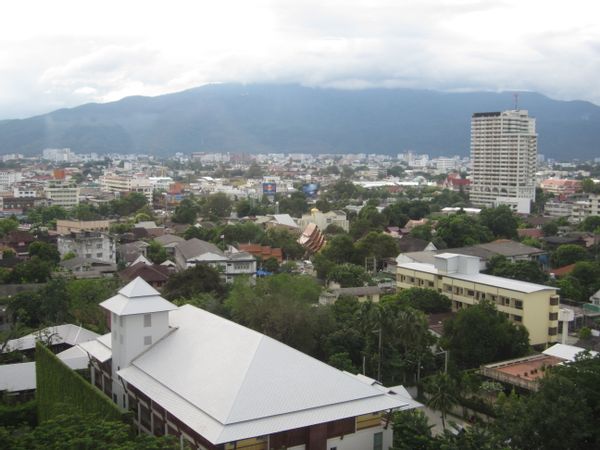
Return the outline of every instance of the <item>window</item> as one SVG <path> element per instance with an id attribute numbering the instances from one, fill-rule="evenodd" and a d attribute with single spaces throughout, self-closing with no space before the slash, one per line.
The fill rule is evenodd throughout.
<path id="1" fill-rule="evenodd" d="M 523 309 L 523 302 L 521 300 L 517 300 L 515 299 L 514 301 L 514 305 L 516 309 Z"/>
<path id="2" fill-rule="evenodd" d="M 559 304 L 559 296 L 552 296 L 550 299 L 550 305 L 554 306 Z"/>
<path id="3" fill-rule="evenodd" d="M 151 321 L 151 314 L 144 314 L 144 326 L 145 328 L 150 327 L 152 326 Z"/>
<path id="4" fill-rule="evenodd" d="M 96 255 L 97 258 L 102 258 L 103 254 L 102 252 L 98 253 Z"/>
<path id="5" fill-rule="evenodd" d="M 379 432 L 374 434 L 373 445 L 373 450 L 383 450 L 383 432 Z"/>
<path id="6" fill-rule="evenodd" d="M 522 316 L 517 315 L 513 315 L 513 320 L 517 322 L 522 322 Z"/>
<path id="7" fill-rule="evenodd" d="M 119 326 L 122 327 L 123 327 L 123 316 L 119 316 Z"/>
<path id="8" fill-rule="evenodd" d="M 556 312 L 551 312 L 553 313 L 549 313 L 549 319 L 550 321 L 554 321 L 558 320 L 558 313 Z"/>
<path id="9" fill-rule="evenodd" d="M 150 336 L 145 336 L 144 339 L 144 345 L 151 345 L 152 343 L 152 337 Z"/>
<path id="10" fill-rule="evenodd" d="M 556 327 L 550 327 L 548 330 L 548 334 L 551 336 L 553 336 L 557 335 L 558 331 L 558 328 Z"/>

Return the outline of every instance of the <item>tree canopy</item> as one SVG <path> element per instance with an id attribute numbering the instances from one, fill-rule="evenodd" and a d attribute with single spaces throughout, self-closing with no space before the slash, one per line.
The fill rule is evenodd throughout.
<path id="1" fill-rule="evenodd" d="M 496 361 L 500 361 L 525 355 L 529 349 L 528 332 L 523 326 L 512 323 L 502 314 L 498 312 L 493 304 L 487 301 L 483 301 L 466 309 L 462 309 L 453 317 L 444 322 L 444 335 L 442 339 L 442 346 L 450 351 L 451 359 L 460 369 L 476 368 L 483 364 Z"/>

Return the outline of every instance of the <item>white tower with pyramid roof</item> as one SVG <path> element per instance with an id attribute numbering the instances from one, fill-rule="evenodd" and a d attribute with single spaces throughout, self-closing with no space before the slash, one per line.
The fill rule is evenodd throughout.
<path id="1" fill-rule="evenodd" d="M 151 346 L 170 332 L 169 321 L 169 311 L 177 309 L 175 305 L 165 299 L 152 287 L 142 279 L 138 277 L 120 290 L 116 295 L 99 305 L 111 313 L 112 376 L 112 384 L 113 400 L 123 408 L 127 408 L 127 397 L 121 381 L 117 375 L 118 371 L 130 365 L 133 360 Z"/>

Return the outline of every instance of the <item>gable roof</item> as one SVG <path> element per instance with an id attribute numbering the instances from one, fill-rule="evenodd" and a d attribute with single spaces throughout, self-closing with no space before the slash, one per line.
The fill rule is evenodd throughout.
<path id="1" fill-rule="evenodd" d="M 169 246 L 180 243 L 185 241 L 186 240 L 181 237 L 176 235 L 170 234 L 166 234 L 161 236 L 157 236 L 154 240 L 163 246 Z"/>
<path id="2" fill-rule="evenodd" d="M 211 243 L 195 238 L 193 238 L 180 243 L 178 243 L 176 249 L 182 254 L 186 260 L 192 259 L 208 253 L 223 257 L 225 256 L 223 252 L 215 245 Z"/>
<path id="3" fill-rule="evenodd" d="M 169 268 L 166 266 L 150 264 L 141 261 L 135 264 L 133 264 L 120 272 L 119 271 L 119 276 L 126 281 L 131 281 L 138 277 L 139 277 L 148 282 L 163 282 L 168 280 L 170 273 Z"/>
<path id="4" fill-rule="evenodd" d="M 174 310 L 176 306 L 160 296 L 156 290 L 140 277 L 137 278 L 118 291 L 118 294 L 101 303 L 100 306 L 120 316 L 141 314 Z"/>
<path id="5" fill-rule="evenodd" d="M 213 443 L 218 444 L 382 410 L 414 407 L 401 395 L 368 384 L 262 334 L 190 305 L 184 305 L 170 313 L 170 324 L 175 330 L 132 361 L 130 366 L 119 371 L 118 375 L 144 393 Z"/>
<path id="6" fill-rule="evenodd" d="M 26 350 L 35 348 L 36 341 L 47 336 L 50 340 L 51 345 L 66 344 L 73 346 L 79 343 L 93 340 L 100 336 L 98 334 L 79 326 L 72 324 L 64 324 L 46 328 L 15 339 L 9 340 L 4 350 L 6 352 L 17 350 Z"/>

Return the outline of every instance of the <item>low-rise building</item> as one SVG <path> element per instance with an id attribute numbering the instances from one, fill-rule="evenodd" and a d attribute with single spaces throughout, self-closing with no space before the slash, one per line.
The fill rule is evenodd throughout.
<path id="1" fill-rule="evenodd" d="M 557 342 L 558 328 L 559 296 L 555 287 L 492 276 L 480 273 L 480 261 L 478 257 L 446 253 L 435 255 L 433 264 L 423 263 L 405 263 L 397 265 L 397 285 L 400 290 L 416 287 L 433 289 L 449 297 L 452 302 L 452 309 L 456 311 L 487 299 L 495 304 L 498 310 L 512 321 L 522 325 L 529 331 L 530 345 L 544 345 Z"/>
<path id="2" fill-rule="evenodd" d="M 178 244 L 175 248 L 175 261 L 179 269 L 183 270 L 201 264 L 208 265 L 218 270 L 222 275 L 226 282 L 232 283 L 237 276 L 248 276 L 255 277 L 257 269 L 256 258 L 249 253 L 240 251 L 232 247 L 224 252 L 215 245 L 211 243 L 194 238 Z"/>
<path id="3" fill-rule="evenodd" d="M 116 245 L 115 238 L 109 234 L 98 232 L 87 232 L 72 233 L 68 235 L 58 237 L 57 244 L 59 252 L 62 258 L 67 254 L 72 252 L 77 256 L 86 259 L 93 259 L 101 261 L 115 263 L 116 261 Z"/>
<path id="4" fill-rule="evenodd" d="M 341 211 L 330 211 L 326 213 L 321 212 L 318 208 L 313 208 L 309 214 L 305 214 L 301 218 L 297 220 L 298 225 L 301 229 L 305 229 L 310 223 L 316 224 L 321 230 L 325 230 L 330 225 L 338 226 L 348 233 L 349 229 L 349 222 L 345 212 Z"/>
<path id="5" fill-rule="evenodd" d="M 386 449 L 392 445 L 391 412 L 399 410 L 409 410 L 419 406 L 402 386 L 387 388 L 370 378 L 340 371 L 266 336 L 191 305 L 178 307 L 161 297 L 158 292 L 138 277 L 101 305 L 111 316 L 111 333 L 78 345 L 90 355 L 92 382 L 122 408 L 132 411 L 134 425 L 140 433 L 175 436 L 184 447 L 207 450 L 334 449 L 345 450 Z"/>
<path id="6" fill-rule="evenodd" d="M 69 234 L 73 232 L 77 233 L 82 232 L 89 231 L 108 232 L 110 225 L 110 221 L 108 220 L 79 221 L 73 220 L 66 220 L 58 219 L 56 222 L 56 229 L 57 233 L 62 235 Z"/>

